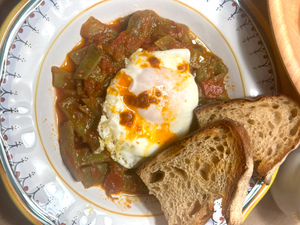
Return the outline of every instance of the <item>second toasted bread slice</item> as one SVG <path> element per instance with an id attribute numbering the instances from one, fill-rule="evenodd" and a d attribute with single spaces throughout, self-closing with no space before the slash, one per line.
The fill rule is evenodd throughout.
<path id="1" fill-rule="evenodd" d="M 181 140 L 173 144 L 168 148 L 143 165 L 137 172 L 149 189 L 151 194 L 155 195 L 161 204 L 162 209 L 168 221 L 168 225 L 179 224 L 185 225 L 200 224 L 204 224 L 212 217 L 214 210 L 214 200 L 222 198 L 222 212 L 229 224 L 242 224 L 242 206 L 246 196 L 248 183 L 253 171 L 253 159 L 251 154 L 249 137 L 245 129 L 239 124 L 230 120 L 223 120 L 195 132 Z"/>
<path id="2" fill-rule="evenodd" d="M 269 184 L 273 174 L 279 166 L 285 159 L 287 155 L 299 145 L 300 139 L 300 109 L 299 104 L 292 99 L 283 95 L 277 96 L 267 96 L 243 99 L 235 99 L 199 107 L 194 110 L 199 123 L 200 127 L 204 127 L 208 124 L 224 118 L 229 118 L 242 124 L 245 128 L 250 136 L 251 146 L 253 153 L 255 169 L 259 177 L 257 178 Z"/>

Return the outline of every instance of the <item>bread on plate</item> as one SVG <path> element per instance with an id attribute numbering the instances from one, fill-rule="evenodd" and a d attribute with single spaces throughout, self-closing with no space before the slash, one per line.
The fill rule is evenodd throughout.
<path id="1" fill-rule="evenodd" d="M 276 170 L 283 162 L 288 154 L 298 146 L 300 142 L 300 108 L 298 103 L 292 99 L 284 95 L 276 95 L 274 96 L 261 96 L 253 98 L 239 99 L 234 99 L 198 107 L 194 110 L 200 127 L 204 127 L 211 123 L 225 118 L 229 118 L 242 124 L 247 131 L 250 137 L 251 148 L 253 153 L 254 166 L 255 166 L 254 170 L 258 176 L 256 177 L 269 185 L 273 174 Z"/>
<path id="2" fill-rule="evenodd" d="M 218 199 L 222 198 L 222 213 L 228 224 L 242 224 L 242 208 L 247 192 L 248 183 L 253 171 L 253 160 L 250 148 L 250 140 L 246 130 L 238 123 L 231 120 L 222 120 L 194 132 L 173 144 L 140 167 L 137 172 L 148 188 L 151 194 L 154 194 L 161 204 L 162 210 L 170 225 L 180 224 L 185 225 L 190 225 L 195 224 L 199 225 L 204 224 L 213 216 L 214 210 L 214 201 Z"/>

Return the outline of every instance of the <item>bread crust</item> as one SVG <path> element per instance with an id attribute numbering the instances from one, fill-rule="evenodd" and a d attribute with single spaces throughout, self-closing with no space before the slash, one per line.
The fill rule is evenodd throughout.
<path id="1" fill-rule="evenodd" d="M 266 184 L 270 184 L 272 177 L 274 173 L 277 169 L 284 161 L 288 154 L 299 146 L 300 142 L 300 125 L 296 131 L 295 130 L 296 134 L 291 142 L 287 145 L 276 155 L 271 160 L 265 161 L 263 157 L 257 157 L 255 150 L 253 154 L 254 160 L 255 170 L 258 175 L 258 179 L 262 181 Z M 198 107 L 194 110 L 196 117 L 200 116 L 201 112 L 210 110 L 215 108 L 227 108 L 234 105 L 236 106 L 250 103 L 254 103 L 258 106 L 260 103 L 274 101 L 278 99 L 284 99 L 290 102 L 294 105 L 300 110 L 300 104 L 293 99 L 287 96 L 280 94 L 282 95 L 263 95 L 256 97 L 251 98 L 235 99 L 228 100 L 211 104 L 205 105 Z M 238 121 L 246 127 L 241 118 L 229 115 L 228 118 Z M 206 123 L 201 123 L 198 117 L 199 126 L 206 126 L 210 121 Z M 246 128 L 250 136 L 255 139 L 257 137 L 253 137 L 253 133 Z M 300 122 L 300 117 L 299 112 L 297 118 Z M 254 148 L 254 144 L 252 143 L 252 144 Z M 270 143 L 271 145 L 275 143 Z"/>
<path id="2" fill-rule="evenodd" d="M 223 196 L 222 205 L 222 212 L 228 224 L 238 225 L 242 223 L 242 208 L 247 192 L 248 183 L 251 177 L 253 170 L 253 161 L 252 152 L 250 148 L 250 141 L 248 133 L 241 124 L 229 119 L 224 119 L 192 133 L 177 142 L 173 143 L 165 150 L 155 156 L 140 167 L 137 171 L 137 173 L 148 186 L 146 180 L 149 175 L 145 171 L 152 167 L 175 157 L 180 153 L 189 142 L 191 138 L 200 133 L 203 133 L 215 127 L 221 126 L 225 126 L 229 128 L 236 139 L 239 151 L 240 158 L 238 159 L 244 164 L 233 173 L 240 174 L 239 176 L 233 176 L 232 187 L 229 188 L 227 194 Z M 213 211 L 213 201 L 206 206 L 205 215 L 199 215 L 192 224 L 205 224 L 212 217 Z M 167 213 L 164 211 L 167 218 Z"/>

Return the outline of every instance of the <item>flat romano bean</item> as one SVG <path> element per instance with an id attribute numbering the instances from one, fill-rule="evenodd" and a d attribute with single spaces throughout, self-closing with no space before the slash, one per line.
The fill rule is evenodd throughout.
<path id="1" fill-rule="evenodd" d="M 82 60 L 83 59 L 88 48 L 88 46 L 85 46 L 85 47 L 69 52 L 68 55 L 73 62 L 77 65 L 79 65 Z"/>
<path id="2" fill-rule="evenodd" d="M 70 80 L 72 79 L 72 74 L 69 72 L 65 70 L 55 66 L 54 65 L 51 69 L 52 75 L 53 86 L 57 88 L 62 88 L 73 89 L 74 87 L 74 81 Z"/>
<path id="3" fill-rule="evenodd" d="M 214 75 L 218 75 L 224 73 L 222 74 L 226 74 L 228 73 L 228 69 L 227 66 L 218 58 L 216 57 L 212 60 L 211 61 L 210 65 L 213 69 L 213 71 Z"/>
<path id="4" fill-rule="evenodd" d="M 211 58 L 211 56 L 204 53 L 198 50 L 193 48 L 191 51 L 190 66 L 194 68 L 198 69 L 202 66 L 209 62 Z"/>
<path id="5" fill-rule="evenodd" d="M 79 103 L 74 98 L 70 97 L 69 97 L 58 103 L 58 105 L 65 114 L 68 119 L 73 122 L 72 123 L 75 131 L 78 136 L 82 137 L 83 141 L 87 143 L 90 147 L 92 151 L 95 151 L 100 145 L 99 141 L 96 137 L 96 136 L 95 132 L 91 131 L 92 126 L 97 126 L 97 121 L 94 120 L 94 119 L 87 116 L 79 109 Z"/>
<path id="6" fill-rule="evenodd" d="M 100 118 L 100 117 L 102 113 L 102 104 L 104 101 L 104 99 L 102 98 L 85 98 L 81 99 L 86 105 L 89 109 L 95 116 Z"/>
<path id="7" fill-rule="evenodd" d="M 82 182 L 85 188 L 90 188 L 88 187 L 94 186 L 103 182 L 106 174 L 108 170 L 108 164 L 106 163 L 102 163 L 98 164 L 95 164 L 88 166 L 82 168 L 81 170 L 84 178 Z"/>
<path id="8" fill-rule="evenodd" d="M 62 101 L 58 103 L 58 105 L 60 108 L 64 113 L 67 117 L 68 119 L 72 121 L 73 119 L 72 120 L 73 114 L 73 112 L 76 111 L 79 106 L 79 104 L 76 100 L 76 99 L 72 97 L 68 97 L 66 98 Z"/>
<path id="9" fill-rule="evenodd" d="M 81 80 L 77 79 L 76 82 L 76 86 L 77 94 L 80 95 L 85 95 L 86 93 L 84 89 L 84 84 L 83 80 Z"/>
<path id="10" fill-rule="evenodd" d="M 203 66 L 196 70 L 196 76 L 195 78 L 198 83 L 201 83 L 199 82 L 204 81 L 210 79 L 210 75 L 208 74 L 206 65 L 203 65 Z"/>
<path id="11" fill-rule="evenodd" d="M 88 46 L 87 52 L 85 56 L 80 63 L 76 71 L 73 76 L 74 79 L 87 79 L 91 74 L 94 69 L 100 61 L 103 53 L 102 49 L 99 49 L 95 43 L 93 43 Z"/>
<path id="12" fill-rule="evenodd" d="M 85 140 L 84 141 L 88 144 L 90 148 L 93 152 L 97 151 L 100 146 L 99 137 L 99 135 L 97 131 L 95 130 L 98 124 L 99 120 L 97 120 L 96 122 L 96 120 L 95 118 L 96 123 L 95 121 L 92 126 L 93 129 L 92 129 L 89 131 L 88 132 Z"/>
<path id="13" fill-rule="evenodd" d="M 214 58 L 210 60 L 210 64 L 203 65 L 198 69 L 196 71 L 196 80 L 198 83 L 212 78 L 218 75 L 222 74 L 226 74 L 228 73 L 228 69 L 224 63 L 220 60 L 218 58 Z"/>
<path id="14" fill-rule="evenodd" d="M 169 46 L 170 44 L 171 43 L 175 41 L 177 41 L 170 36 L 171 35 L 167 35 L 161 38 L 156 41 L 155 40 L 155 45 L 156 45 L 162 50 L 166 50 L 170 48 Z"/>
<path id="15" fill-rule="evenodd" d="M 59 128 L 59 135 L 60 151 L 62 158 L 63 161 L 65 165 L 68 169 L 73 177 L 76 181 L 82 181 L 83 179 L 80 169 L 78 166 L 76 158 L 77 158 L 77 156 L 75 148 L 75 136 L 73 127 L 71 122 L 69 121 L 65 123 Z"/>
<path id="16" fill-rule="evenodd" d="M 146 10 L 142 11 L 139 11 L 133 14 L 129 20 L 126 32 L 128 34 L 133 33 L 142 38 L 150 36 L 151 32 L 151 31 L 153 28 L 153 24 L 155 21 L 156 13 L 150 10 Z"/>
<path id="17" fill-rule="evenodd" d="M 102 72 L 99 66 L 97 65 L 91 74 L 88 78 L 89 79 L 84 80 L 84 88 L 87 93 L 89 97 L 93 97 L 93 98 L 101 96 L 105 94 L 105 80 L 107 76 L 103 73 Z"/>
<path id="18" fill-rule="evenodd" d="M 81 105 L 80 104 L 79 109 L 88 116 L 94 119 L 95 119 L 95 116 L 86 105 Z"/>
<path id="19" fill-rule="evenodd" d="M 101 163 L 109 161 L 110 157 L 110 155 L 107 151 L 103 151 L 99 154 L 95 154 L 89 151 L 89 149 L 82 149 L 82 150 L 77 156 L 77 160 L 76 162 L 79 167 L 80 167 L 88 165 L 97 163 Z"/>
<path id="20" fill-rule="evenodd" d="M 95 18 L 93 17 L 91 17 L 82 25 L 80 33 L 82 37 L 87 39 L 90 41 L 104 42 L 116 37 L 118 33 L 117 31 L 113 29 L 109 26 L 101 22 Z"/>

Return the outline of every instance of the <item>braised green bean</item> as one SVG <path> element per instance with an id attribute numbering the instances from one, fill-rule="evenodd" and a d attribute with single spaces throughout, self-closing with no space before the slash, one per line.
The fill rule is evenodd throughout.
<path id="1" fill-rule="evenodd" d="M 88 46 L 88 47 L 86 55 L 84 57 L 79 64 L 79 65 L 76 71 L 73 76 L 74 79 L 87 79 L 90 75 L 94 69 L 100 61 L 103 53 L 102 49 L 99 49 L 95 43 L 93 43 Z"/>
<path id="2" fill-rule="evenodd" d="M 76 50 L 69 53 L 68 54 L 68 55 L 73 62 L 77 65 L 79 65 L 82 60 L 83 59 L 88 48 L 88 46 L 81 48 Z"/>
<path id="3" fill-rule="evenodd" d="M 51 68 L 52 76 L 53 86 L 57 88 L 62 88 L 73 89 L 74 87 L 74 82 L 72 79 L 72 74 L 69 72 L 58 67 L 54 66 Z"/>
<path id="4" fill-rule="evenodd" d="M 87 143 L 90 147 L 92 151 L 94 151 L 98 149 L 100 145 L 98 138 L 94 137 L 97 136 L 94 131 L 90 130 L 93 126 L 97 126 L 98 122 L 100 122 L 94 119 L 87 116 L 79 109 L 79 104 L 76 100 L 75 98 L 69 97 L 58 103 L 58 105 L 64 113 L 69 120 L 72 121 L 76 134 L 83 138 L 83 142 Z"/>
<path id="5" fill-rule="evenodd" d="M 99 164 L 95 164 L 88 166 L 82 168 L 81 170 L 84 178 L 82 182 L 85 188 L 90 188 L 88 187 L 94 186 L 100 184 L 104 181 L 105 176 L 108 171 L 108 164 L 106 163 L 101 163 Z"/>
<path id="6" fill-rule="evenodd" d="M 101 22 L 93 17 L 91 17 L 82 25 L 80 33 L 82 37 L 87 39 L 90 41 L 104 42 L 114 38 L 118 35 L 118 32 L 107 25 Z"/>
<path id="7" fill-rule="evenodd" d="M 60 140 L 60 152 L 64 163 L 68 169 L 71 173 L 71 174 L 76 181 L 82 181 L 83 179 L 80 169 L 77 163 L 77 156 L 75 148 L 75 136 L 73 127 L 71 122 L 69 121 L 68 121 L 61 126 L 59 130 L 60 137 L 59 142 Z"/>

